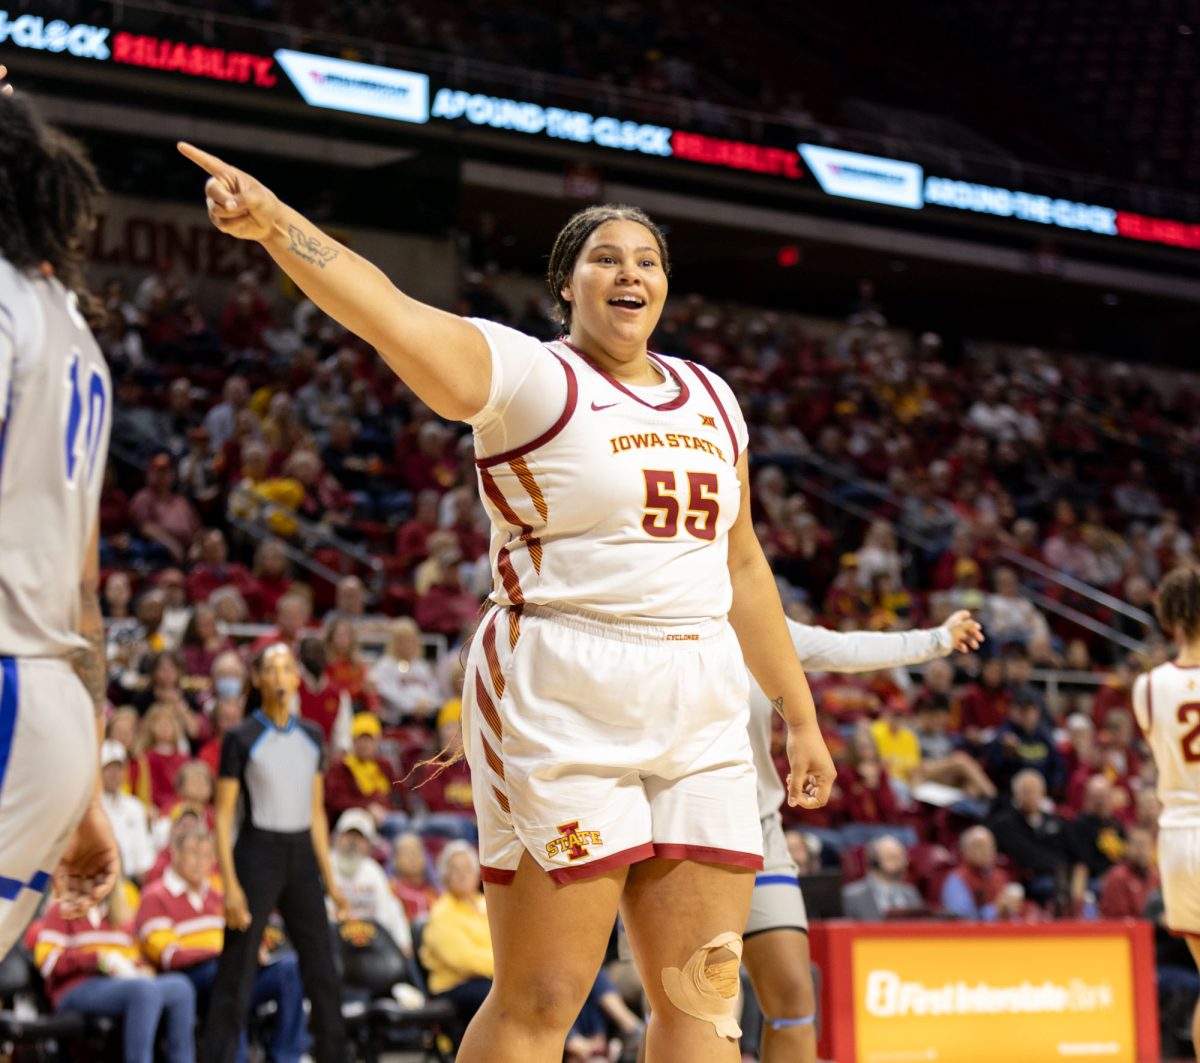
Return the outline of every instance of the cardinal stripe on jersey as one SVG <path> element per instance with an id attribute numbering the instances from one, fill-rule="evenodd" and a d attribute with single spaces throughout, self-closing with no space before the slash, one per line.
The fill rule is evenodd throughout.
<path id="1" fill-rule="evenodd" d="M 497 569 L 510 602 L 515 605 L 521 605 L 525 601 L 518 576 L 509 556 L 509 544 L 501 548 L 497 556 Z"/>
<path id="2" fill-rule="evenodd" d="M 509 639 L 510 651 L 515 650 L 516 645 L 520 634 L 520 611 L 519 607 L 514 607 L 507 610 L 509 621 Z"/>
<path id="3" fill-rule="evenodd" d="M 511 810 L 509 802 L 505 794 L 495 787 L 492 787 L 493 794 L 502 810 L 507 814 L 511 814 Z"/>
<path id="4" fill-rule="evenodd" d="M 494 613 L 483 634 L 483 647 L 497 700 L 502 699 L 504 695 L 505 683 L 501 668 L 497 651 L 496 636 L 496 624 L 498 614 Z"/>
<path id="5" fill-rule="evenodd" d="M 732 464 L 736 465 L 739 455 L 737 439 L 729 417 L 724 405 L 706 374 L 694 363 L 685 360 L 684 362 L 695 374 L 698 378 L 717 408 L 732 445 Z"/>
<path id="6" fill-rule="evenodd" d="M 481 737 L 486 760 L 489 766 L 502 781 L 505 777 L 504 767 L 501 758 L 493 749 L 486 739 Z"/>
<path id="7" fill-rule="evenodd" d="M 509 463 L 510 467 L 530 497 L 539 516 L 544 523 L 548 521 L 548 508 L 542 491 L 528 466 L 524 457 L 518 457 Z"/>
<path id="8" fill-rule="evenodd" d="M 484 718 L 498 739 L 503 738 L 501 721 L 494 702 L 480 673 L 477 669 L 475 674 L 476 698 Z"/>
<path id="9" fill-rule="evenodd" d="M 531 532 L 532 527 L 521 519 L 512 508 L 490 471 L 485 468 L 479 470 L 480 478 L 486 495 L 506 522 L 523 533 Z"/>
<path id="10" fill-rule="evenodd" d="M 543 553 L 543 549 L 540 539 L 530 534 L 525 534 L 520 537 L 520 541 L 526 543 L 528 549 L 529 555 L 536 573 L 540 574 Z"/>

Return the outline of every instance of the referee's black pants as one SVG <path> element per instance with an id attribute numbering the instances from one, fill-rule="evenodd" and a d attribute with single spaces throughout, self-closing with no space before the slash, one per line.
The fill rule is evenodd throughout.
<path id="1" fill-rule="evenodd" d="M 264 929 L 273 910 L 278 908 L 299 961 L 302 982 L 311 1006 L 311 1025 L 316 1063 L 345 1063 L 347 1042 L 341 1013 L 340 986 L 336 973 L 321 878 L 309 830 L 292 833 L 261 831 L 245 822 L 234 850 L 235 868 L 252 916 L 247 931 L 226 930 L 211 995 L 203 1039 L 202 1059 L 207 1063 L 229 1063 L 236 1059 L 239 1039 L 247 1020 Z"/>

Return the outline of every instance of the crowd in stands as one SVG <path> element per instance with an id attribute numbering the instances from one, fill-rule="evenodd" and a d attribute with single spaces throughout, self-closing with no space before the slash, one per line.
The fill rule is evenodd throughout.
<path id="1" fill-rule="evenodd" d="M 844 908 L 866 919 L 899 908 L 988 920 L 1137 915 L 1157 904 L 1152 841 L 1157 813 L 1152 765 L 1133 723 L 1129 697 L 1135 673 L 1168 652 L 1155 625 L 1097 603 L 1093 590 L 1147 611 L 1154 581 L 1197 550 L 1189 462 L 1198 442 L 1197 393 L 1180 377 L 1165 391 L 1118 365 L 1032 352 L 946 351 L 933 333 L 911 342 L 891 330 L 867 286 L 850 322 L 828 340 L 790 316 L 686 299 L 671 302 L 656 338 L 658 350 L 703 361 L 730 380 L 751 424 L 755 518 L 791 616 L 843 630 L 893 631 L 937 623 L 963 607 L 980 617 L 989 640 L 980 654 L 932 662 L 923 671 L 811 677 L 822 725 L 840 769 L 831 804 L 814 814 L 783 809 L 796 851 L 809 866 L 841 869 L 848 884 Z M 326 799 L 339 881 L 357 919 L 371 920 L 428 972 L 428 991 L 451 999 L 465 1018 L 481 999 L 492 967 L 479 891 L 468 765 L 427 763 L 441 751 L 459 752 L 461 654 L 490 586 L 487 524 L 477 499 L 470 433 L 439 420 L 368 350 L 305 302 L 286 314 L 268 303 L 259 277 L 245 274 L 211 326 L 189 297 L 185 281 L 166 263 L 133 292 L 105 285 L 108 326 L 100 331 L 120 396 L 102 506 L 102 564 L 110 675 L 103 783 L 133 901 L 88 918 L 109 920 L 112 944 L 78 957 L 66 949 L 48 969 L 50 995 L 65 1007 L 109 1006 L 104 989 L 78 990 L 79 980 L 169 972 L 202 1018 L 221 909 L 211 858 L 212 800 L 222 735 L 256 708 L 250 674 L 257 651 L 278 640 L 293 645 L 302 669 L 299 712 L 320 725 L 327 745 Z M 612 1035 L 635 1042 L 641 1020 L 602 978 L 578 1030 L 577 1059 Z M 488 313 L 547 338 L 555 333 L 539 302 L 511 311 L 483 282 L 468 284 L 456 310 Z M 1032 594 L 1084 612 L 1143 645 L 1136 656 L 1033 600 Z M 286 961 L 265 965 L 263 989 L 286 1017 L 298 984 Z M 34 935 L 41 956 L 78 936 L 51 911 Z M 204 923 L 204 940 L 171 939 L 169 922 Z M 1053 688 L 1032 681 L 1034 668 L 1069 669 Z M 1068 587 L 1045 575 L 1042 565 L 1078 580 Z M 137 1003 L 168 1015 L 179 1003 Z M 281 1020 L 276 1037 L 300 1036 Z"/>

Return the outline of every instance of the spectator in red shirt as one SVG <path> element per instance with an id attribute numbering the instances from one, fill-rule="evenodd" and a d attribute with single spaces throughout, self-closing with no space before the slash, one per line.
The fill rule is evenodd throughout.
<path id="1" fill-rule="evenodd" d="M 300 715 L 321 727 L 327 747 L 331 752 L 337 752 L 348 747 L 350 740 L 350 722 L 351 710 L 349 697 L 331 686 L 326 675 L 327 656 L 324 642 L 320 638 L 306 637 L 300 643 L 298 659 L 300 677 L 299 695 Z"/>
<path id="2" fill-rule="evenodd" d="M 480 524 L 484 515 L 479 503 L 477 491 L 472 487 L 462 486 L 449 491 L 442 505 L 449 510 L 446 527 L 455 534 L 462 556 L 468 561 L 474 561 L 488 551 L 490 533 Z"/>
<path id="3" fill-rule="evenodd" d="M 228 548 L 224 534 L 220 529 L 212 528 L 203 531 L 199 538 L 199 561 L 193 567 L 187 578 L 187 587 L 189 599 L 194 602 L 205 602 L 215 589 L 232 584 L 246 597 L 253 593 L 253 580 L 249 571 L 243 564 L 228 561 Z"/>
<path id="4" fill-rule="evenodd" d="M 394 839 L 392 890 L 403 905 L 410 924 L 419 919 L 427 918 L 431 907 L 440 894 L 433 882 L 432 865 L 420 837 L 413 833 L 404 833 Z"/>
<path id="5" fill-rule="evenodd" d="M 257 619 L 276 615 L 279 601 L 293 585 L 289 561 L 286 548 L 280 539 L 270 538 L 261 542 L 255 553 L 253 573 L 253 591 L 250 597 L 253 602 L 253 615 Z"/>
<path id="6" fill-rule="evenodd" d="M 358 713 L 351 723 L 352 751 L 334 761 L 327 770 L 325 778 L 325 796 L 327 813 L 331 821 L 336 821 L 347 808 L 362 808 L 369 812 L 377 826 L 382 826 L 395 809 L 396 782 L 399 778 L 397 770 L 380 754 L 381 723 L 377 717 L 369 713 Z"/>
<path id="7" fill-rule="evenodd" d="M 181 653 L 187 677 L 208 677 L 217 658 L 223 653 L 234 649 L 234 643 L 230 637 L 219 632 L 215 611 L 206 602 L 195 606 L 184 632 L 181 644 Z"/>
<path id="8" fill-rule="evenodd" d="M 1159 874 L 1154 867 L 1155 843 L 1153 833 L 1139 826 L 1128 831 L 1123 861 L 1108 871 L 1103 878 L 1099 900 L 1099 912 L 1105 919 L 1140 918 L 1145 909 L 1149 895 L 1160 888 Z"/>
<path id="9" fill-rule="evenodd" d="M 460 563 L 462 554 L 455 542 L 443 549 L 438 556 L 439 570 L 426 590 L 418 595 L 413 612 L 415 619 L 422 630 L 446 635 L 452 639 L 478 616 L 479 600 L 463 583 Z"/>
<path id="10" fill-rule="evenodd" d="M 130 504 L 130 515 L 141 537 L 160 544 L 176 562 L 182 562 L 201 524 L 198 514 L 187 499 L 173 490 L 174 470 L 172 459 L 165 452 L 152 457 L 147 468 L 145 486 L 135 494 Z"/>
<path id="11" fill-rule="evenodd" d="M 164 812 L 175 802 L 175 779 L 179 769 L 190 759 L 183 742 L 182 729 L 175 711 L 168 706 L 155 703 L 141 720 L 130 767 L 132 791 L 151 809 Z"/>
<path id="12" fill-rule="evenodd" d="M 417 495 L 413 516 L 398 528 L 395 549 L 397 563 L 402 571 L 407 572 L 429 556 L 428 542 L 429 536 L 438 530 L 438 515 L 439 493 L 432 489 L 425 489 Z"/>
<path id="13" fill-rule="evenodd" d="M 842 822 L 866 824 L 897 823 L 901 810 L 869 726 L 858 725 L 849 745 L 847 762 L 839 767 L 837 785 L 841 792 L 838 808 Z"/>
<path id="14" fill-rule="evenodd" d="M 245 701 L 242 692 L 232 697 L 219 695 L 212 708 L 210 718 L 213 736 L 199 750 L 196 758 L 208 766 L 214 778 L 218 776 L 222 741 L 225 733 L 242 722 L 245 715 Z"/>
<path id="15" fill-rule="evenodd" d="M 988 922 L 1013 918 L 1022 914 L 1026 903 L 1023 889 L 1019 883 L 1012 883 L 1006 873 L 996 866 L 997 852 L 995 838 L 987 827 L 980 825 L 965 830 L 959 841 L 961 861 L 944 879 L 940 895 L 941 906 L 948 915 Z"/>
<path id="16" fill-rule="evenodd" d="M 271 322 L 270 309 L 262 295 L 259 276 L 252 270 L 246 270 L 239 275 L 236 289 L 225 306 L 220 319 L 219 334 L 222 346 L 229 351 L 239 353 L 261 351 L 265 349 L 263 334 Z"/>
<path id="17" fill-rule="evenodd" d="M 430 489 L 443 493 L 455 484 L 457 473 L 454 460 L 448 448 L 451 433 L 437 420 L 429 420 L 420 426 L 415 435 L 415 447 L 403 461 L 405 480 L 412 490 L 419 491 Z"/>
<path id="18" fill-rule="evenodd" d="M 283 643 L 295 651 L 299 642 L 309 628 L 312 606 L 307 588 L 294 587 L 279 599 L 275 616 L 275 626 L 257 638 L 250 649 L 250 657 L 254 658 L 267 646 L 276 643 Z"/>
<path id="19" fill-rule="evenodd" d="M 1007 720 L 1012 699 L 1010 691 L 1005 681 L 1004 662 L 1000 657 L 992 657 L 983 661 L 977 683 L 972 684 L 964 691 L 960 703 L 963 736 L 970 742 L 977 743 L 986 740 Z"/>
<path id="20" fill-rule="evenodd" d="M 377 711 L 378 700 L 370 686 L 367 669 L 359 651 L 358 636 L 353 622 L 347 617 L 338 617 L 329 622 L 324 637 L 326 652 L 326 676 L 329 687 L 350 697 L 356 711 Z"/>
<path id="21" fill-rule="evenodd" d="M 1123 711 L 1132 717 L 1132 687 L 1136 672 L 1128 658 L 1120 658 L 1103 684 L 1097 691 L 1092 707 L 1092 720 L 1098 729 L 1103 728 L 1109 712 L 1113 710 Z"/>
<path id="22" fill-rule="evenodd" d="M 947 591 L 956 586 L 959 579 L 959 564 L 963 561 L 975 562 L 974 552 L 975 544 L 973 532 L 970 524 L 965 522 L 957 525 L 952 535 L 949 547 L 942 553 L 935 564 L 930 583 L 931 588 L 936 591 Z"/>
<path id="23" fill-rule="evenodd" d="M 124 1063 L 142 1063 L 153 1058 L 158 1025 L 163 1022 L 166 1063 L 193 1063 L 195 1056 L 194 1034 L 196 1002 L 193 986 L 182 974 L 170 973 L 155 977 L 142 959 L 133 934 L 133 913 L 127 909 L 120 882 L 107 900 L 76 919 L 65 918 L 57 902 L 52 903 L 37 932 L 34 956 L 56 1010 L 115 1017 L 121 1020 Z"/>
<path id="24" fill-rule="evenodd" d="M 435 761 L 426 763 L 417 783 L 411 790 L 411 801 L 429 812 L 427 820 L 445 825 L 470 824 L 470 829 L 462 837 L 473 835 L 473 805 L 471 793 L 471 777 L 469 765 L 462 753 L 461 722 L 461 703 L 453 698 L 440 710 L 437 722 L 438 740 L 443 750 Z"/>

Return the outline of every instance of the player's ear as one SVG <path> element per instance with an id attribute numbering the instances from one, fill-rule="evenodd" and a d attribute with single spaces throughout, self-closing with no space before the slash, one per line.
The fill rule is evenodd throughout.
<path id="1" fill-rule="evenodd" d="M 563 286 L 560 290 L 560 294 L 565 301 L 571 302 L 573 297 L 570 284 L 568 283 Z"/>

